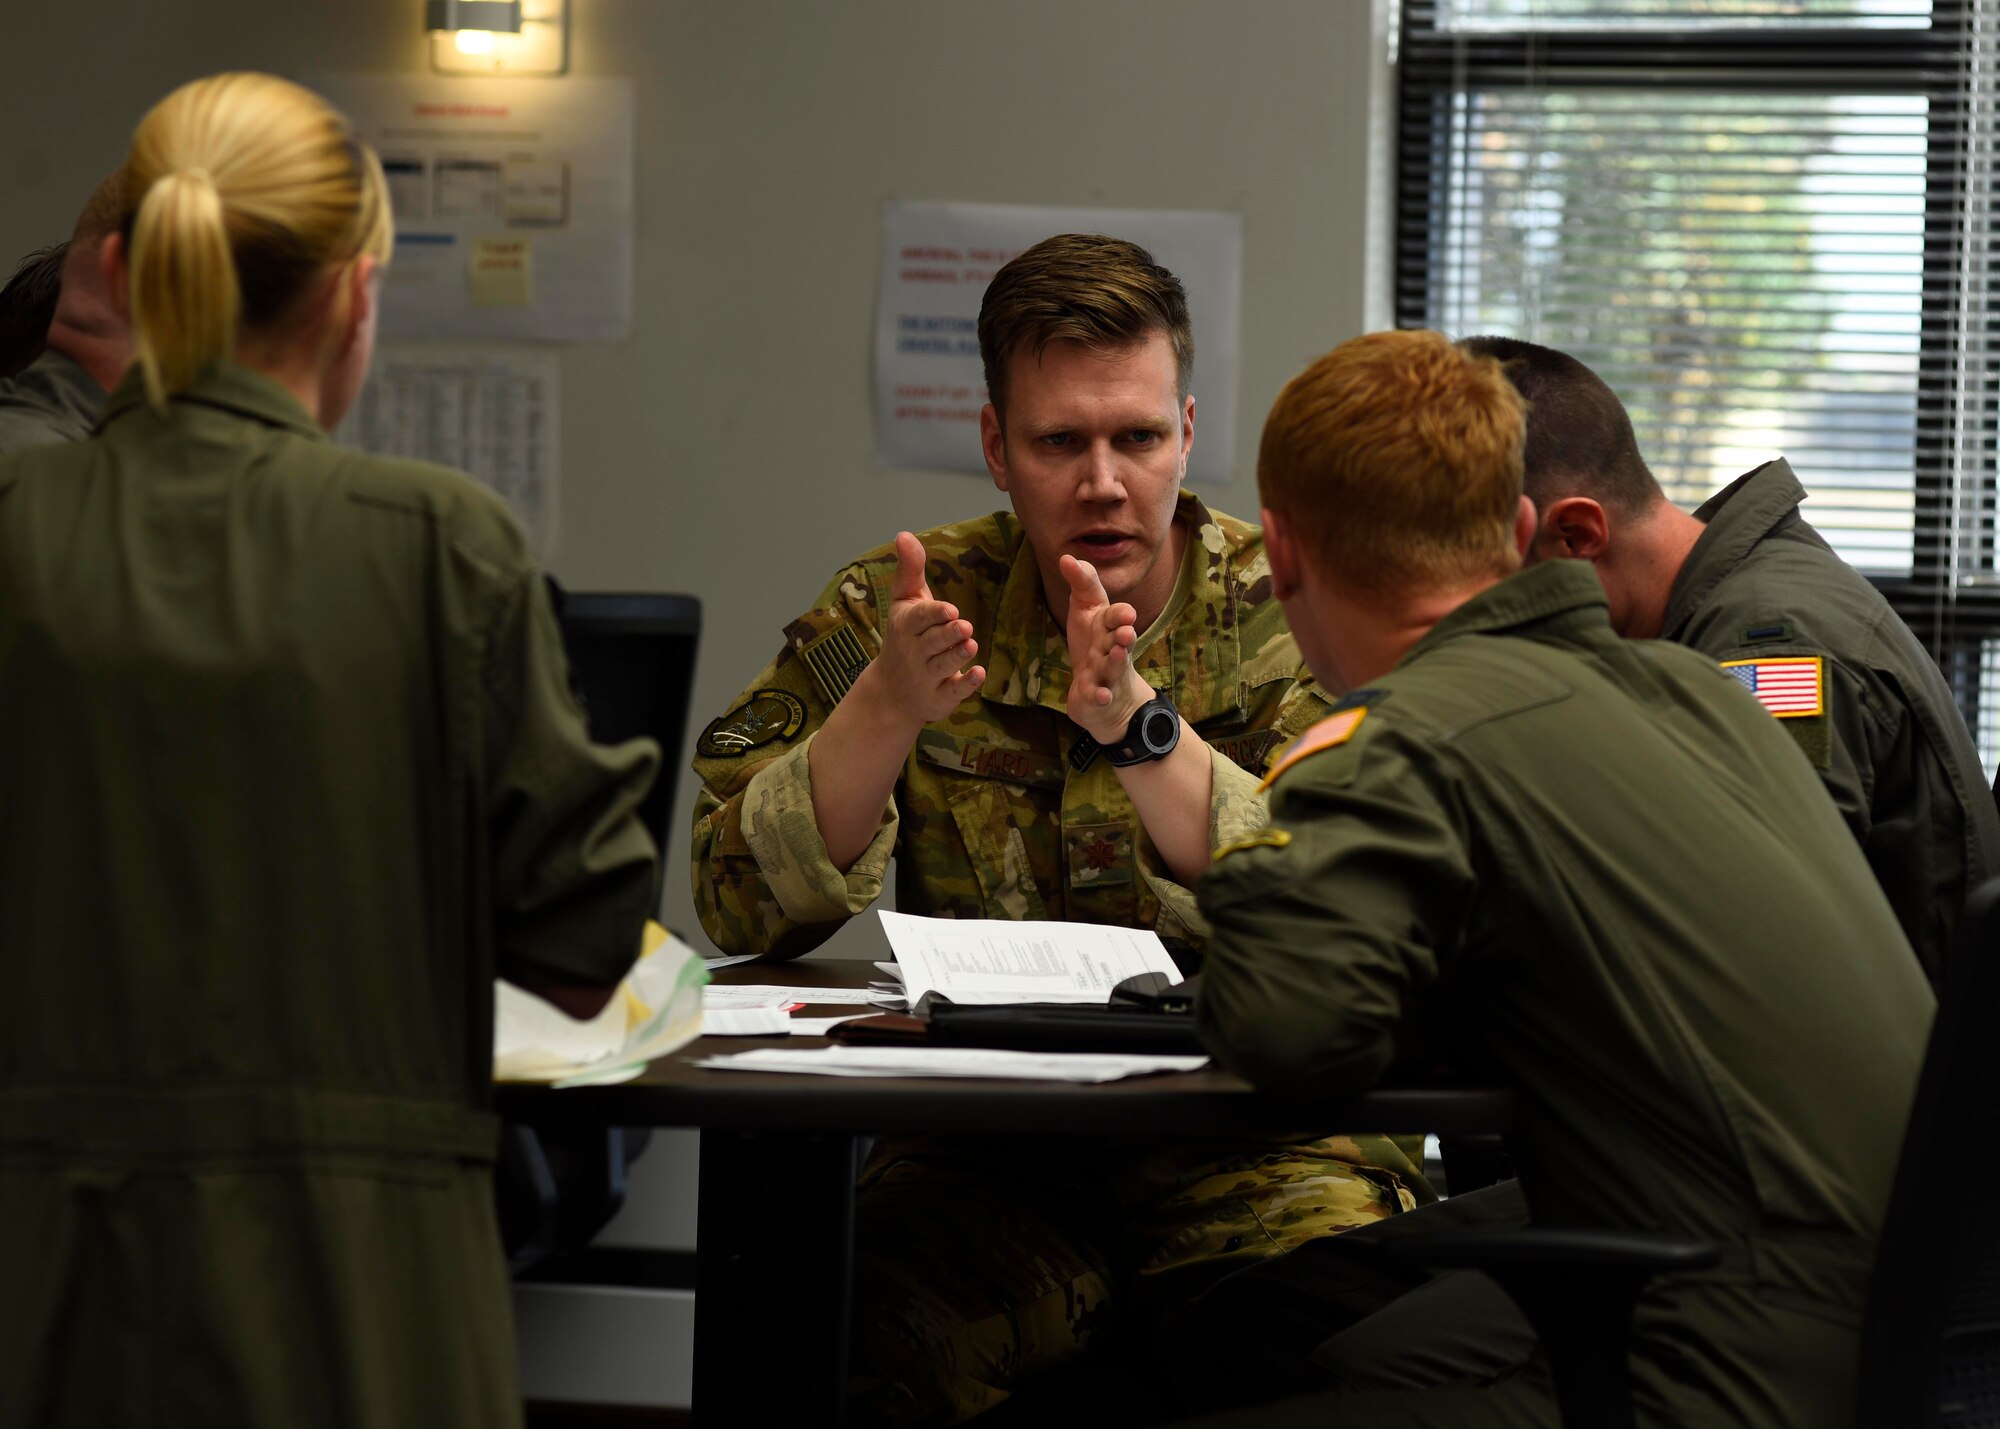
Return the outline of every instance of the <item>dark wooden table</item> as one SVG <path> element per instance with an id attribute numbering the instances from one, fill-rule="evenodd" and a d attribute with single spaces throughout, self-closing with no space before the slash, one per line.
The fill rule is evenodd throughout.
<path id="1" fill-rule="evenodd" d="M 564 1089 L 508 1085 L 497 1092 L 498 1111 L 510 1121 L 554 1129 L 596 1125 L 701 1128 L 697 1239 L 694 1409 L 698 1425 L 838 1425 L 844 1423 L 854 1184 L 862 1138 L 888 1131 L 1189 1138 L 1346 1128 L 1443 1134 L 1504 1131 L 1512 1107 L 1509 1093 L 1491 1089 L 1391 1087 L 1334 1102 L 1306 1103 L 1262 1096 L 1237 1077 L 1212 1069 L 1090 1085 L 1045 1082 L 846 1078 L 718 1071 L 692 1066 L 693 1059 L 756 1047 L 824 1045 L 822 1038 L 701 1038 L 623 1085 Z M 718 984 L 864 987 L 874 971 L 867 961 L 823 961 L 775 965 L 739 965 L 717 974 Z M 861 1009 L 808 1004 L 805 1015 L 832 1015 Z"/>

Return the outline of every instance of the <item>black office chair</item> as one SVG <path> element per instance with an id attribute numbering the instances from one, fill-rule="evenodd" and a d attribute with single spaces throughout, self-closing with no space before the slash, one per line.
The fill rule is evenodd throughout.
<path id="1" fill-rule="evenodd" d="M 2000 896 L 2000 878 L 1975 888 L 1958 930 L 1947 985 L 1929 1043 L 1901 1154 L 1865 1313 L 1858 1424 L 1906 1429 L 2000 1429 L 2000 1218 L 1993 1210 L 1993 1188 L 2000 1183 Z M 1714 1244 L 1659 1235 L 1552 1229 L 1407 1239 L 1373 1248 L 1380 1262 L 1414 1268 L 1473 1268 L 1487 1272 L 1515 1299 L 1543 1339 L 1566 1429 L 1627 1429 L 1633 1422 L 1628 1356 L 1632 1314 L 1646 1282 L 1657 1274 L 1706 1268 L 1719 1258 Z"/>
<path id="2" fill-rule="evenodd" d="M 1859 1423 L 1918 1429 L 1977 1429 L 2000 1425 L 2000 1221 L 1992 1202 L 2000 1177 L 2000 954 L 2000 877 L 1974 890 L 1960 926 L 1903 1147 L 1867 1307 L 1862 1352 Z"/>
<path id="3" fill-rule="evenodd" d="M 667 846 L 691 694 L 701 620 L 700 601 L 690 596 L 658 594 L 587 594 L 566 592 L 550 581 L 551 596 L 561 624 L 573 688 L 585 710 L 593 740 L 612 744 L 642 736 L 653 738 L 662 749 L 662 768 L 639 813 L 663 855 Z M 497 1209 L 510 1266 L 518 1275 L 556 1257 L 582 1250 L 623 1206 L 627 1167 L 645 1149 L 651 1131 L 641 1128 L 613 1128 L 555 1134 L 509 1124 L 504 1130 L 495 1176 Z"/>

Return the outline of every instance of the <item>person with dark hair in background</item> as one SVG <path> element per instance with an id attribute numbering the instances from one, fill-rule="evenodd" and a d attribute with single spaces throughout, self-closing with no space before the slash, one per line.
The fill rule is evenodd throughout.
<path id="1" fill-rule="evenodd" d="M 103 410 L 107 393 L 119 383 L 133 357 L 133 341 L 128 319 L 112 294 L 103 264 L 103 239 L 117 232 L 124 218 L 124 177 L 121 170 L 100 183 L 88 199 L 64 248 L 54 307 L 44 327 L 42 349 L 19 371 L 0 380 L 0 456 L 28 447 L 81 439 L 89 434 Z"/>
<path id="2" fill-rule="evenodd" d="M 174 90 L 137 126 L 101 259 L 106 307 L 130 315 L 137 356 L 90 440 L 37 447 L 0 459 L 0 949 L 9 977 L 0 1026 L 0 1425 L 503 1426 L 519 1423 L 510 1296 L 492 1208 L 492 1043 L 496 973 L 579 1016 L 601 1008 L 634 958 L 655 897 L 656 855 L 637 813 L 660 757 L 650 741 L 595 747 L 567 686 L 562 641 L 521 529 L 491 491 L 449 469 L 364 455 L 326 441 L 366 377 L 393 232 L 378 159 L 319 96 L 271 75 L 225 73 Z"/>
<path id="3" fill-rule="evenodd" d="M 48 329 L 55 310 L 68 243 L 64 242 L 35 250 L 24 257 L 0 291 L 0 379 L 12 378 L 45 350 Z"/>
<path id="4" fill-rule="evenodd" d="M 1960 914 L 1972 888 L 2000 871 L 2000 817 L 1969 731 L 1946 679 L 1913 633 L 1868 580 L 1846 564 L 1799 512 L 1806 493 L 1783 457 L 1752 470 L 1689 515 L 1667 498 L 1641 455 L 1626 407 L 1596 373 L 1570 355 L 1512 338 L 1486 336 L 1463 339 L 1465 351 L 1497 359 L 1527 403 L 1525 487 L 1540 520 L 1530 560 L 1587 559 L 1605 588 L 1613 627 L 1626 636 L 1672 640 L 1707 654 L 1753 690 L 1809 759 L 1848 823 L 1932 984 L 1940 985 Z"/>

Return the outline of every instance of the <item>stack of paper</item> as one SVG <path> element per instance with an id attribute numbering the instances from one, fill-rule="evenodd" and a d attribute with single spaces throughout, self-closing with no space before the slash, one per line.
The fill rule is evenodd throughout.
<path id="1" fill-rule="evenodd" d="M 883 911 L 879 915 L 898 961 L 877 966 L 900 975 L 901 991 L 911 1005 L 933 990 L 955 1003 L 994 1004 L 1029 1002 L 1106 1004 L 1117 983 L 1139 974 L 1156 971 L 1177 982 L 1180 975 L 1157 935 L 1150 930 L 1071 922 L 937 919 Z"/>
<path id="2" fill-rule="evenodd" d="M 846 1016 L 801 1018 L 790 1015 L 806 1002 L 861 1006 L 870 996 L 861 989 L 741 985 L 724 987 L 710 986 L 704 990 L 702 1031 L 704 1036 L 824 1036 L 834 1024 L 867 1014 L 855 1012 Z"/>
<path id="3" fill-rule="evenodd" d="M 702 1029 L 701 990 L 709 975 L 693 949 L 650 920 L 643 935 L 643 953 L 603 1011 L 590 1021 L 577 1021 L 543 1000 L 508 983 L 496 983 L 494 1054 L 495 1080 L 559 1083 L 617 1081 L 636 1076 L 646 1063 L 692 1040 Z"/>
<path id="4" fill-rule="evenodd" d="M 1047 1053 L 969 1048 L 835 1046 L 815 1049 L 761 1049 L 701 1059 L 697 1066 L 728 1070 L 800 1073 L 853 1077 L 1000 1078 L 1095 1083 L 1154 1073 L 1198 1070 L 1209 1061 L 1205 1056 L 1085 1053 Z"/>

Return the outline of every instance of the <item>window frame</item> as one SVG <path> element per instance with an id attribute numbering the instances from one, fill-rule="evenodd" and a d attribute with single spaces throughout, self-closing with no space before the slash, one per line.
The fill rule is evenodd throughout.
<path id="1" fill-rule="evenodd" d="M 1934 0 L 1929 27 L 1877 27 L 1806 24 L 1672 29 L 1440 30 L 1439 13 L 1451 0 L 1402 0 L 1397 35 L 1393 310 L 1398 327 L 1427 326 L 1450 213 L 1449 110 L 1454 93 L 1487 90 L 1651 88 L 1665 90 L 1912 94 L 1927 101 L 1924 224 L 1915 423 L 1910 574 L 1869 576 L 1949 677 L 1969 726 L 1978 730 L 1981 700 L 2000 701 L 2000 692 L 1982 690 L 1982 649 L 2000 638 L 2000 577 L 1996 577 L 1996 433 L 2000 433 L 2000 238 L 1967 268 L 1968 195 L 1983 185 L 1967 179 L 1977 145 L 1992 147 L 1990 131 L 1966 135 L 1972 85 L 1984 83 L 1985 111 L 1995 108 L 1991 77 L 1974 73 L 1980 44 L 1974 8 L 1991 0 Z M 2000 205 L 1989 177 L 1979 200 L 1985 223 L 2000 236 Z M 1973 285 L 1993 295 L 1984 313 L 1968 305 Z M 1956 497 L 1953 472 L 1967 473 Z"/>

